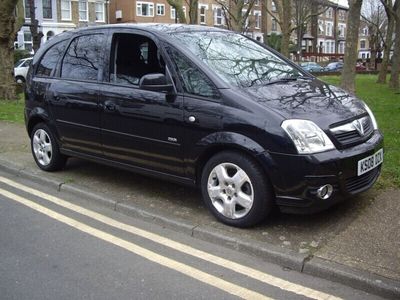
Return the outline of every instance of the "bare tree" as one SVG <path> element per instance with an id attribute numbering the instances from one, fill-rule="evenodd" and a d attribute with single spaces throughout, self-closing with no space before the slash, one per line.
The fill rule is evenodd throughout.
<path id="1" fill-rule="evenodd" d="M 13 67 L 14 65 L 13 60 L 14 38 L 17 30 L 16 25 L 16 18 L 15 13 L 18 0 L 2 0 L 0 3 L 0 73 L 0 100 L 7 100 L 16 99 L 15 81 L 13 75 Z"/>
<path id="2" fill-rule="evenodd" d="M 362 18 L 367 24 L 368 28 L 369 40 L 369 44 L 371 53 L 370 60 L 370 65 L 376 70 L 376 59 L 378 54 L 381 54 L 383 46 L 385 42 L 387 24 L 387 18 L 384 7 L 382 3 L 375 0 L 364 0 L 361 14 Z"/>
<path id="3" fill-rule="evenodd" d="M 363 0 L 349 0 L 349 9 L 347 23 L 347 33 L 345 50 L 344 59 L 344 63 L 341 80 L 341 87 L 349 92 L 354 93 L 355 91 L 355 78 L 356 72 L 355 67 L 356 67 L 359 31 L 361 14 L 361 8 Z"/>
<path id="4" fill-rule="evenodd" d="M 383 48 L 384 54 L 382 61 L 381 68 L 378 77 L 377 83 L 386 83 L 387 74 L 389 62 L 390 54 L 392 48 L 393 42 L 393 36 L 395 23 L 395 19 L 391 11 L 393 8 L 393 0 L 381 0 L 385 10 L 387 22 L 385 40 L 383 44 Z M 400 2 L 400 1 L 396 0 L 397 6 Z"/>
<path id="5" fill-rule="evenodd" d="M 297 49 L 301 52 L 303 36 L 306 32 L 311 20 L 326 11 L 330 2 L 326 0 L 274 0 L 276 12 L 270 11 L 267 5 L 268 0 L 264 0 L 264 5 L 266 12 L 275 18 L 281 29 L 282 35 L 281 53 L 289 58 L 289 46 L 291 37 L 293 32 L 296 32 L 297 40 Z"/>
<path id="6" fill-rule="evenodd" d="M 189 24 L 197 24 L 198 22 L 198 0 L 185 0 L 186 3 L 189 9 L 188 16 L 189 14 Z"/>
<path id="7" fill-rule="evenodd" d="M 249 0 L 246 2 L 243 0 L 232 0 L 228 1 L 222 0 L 215 0 L 221 6 L 224 13 L 226 24 L 229 29 L 238 32 L 245 32 L 249 25 L 249 16 L 254 5 L 257 0 Z"/>
<path id="8" fill-rule="evenodd" d="M 384 5 L 387 12 L 394 20 L 394 24 L 395 38 L 394 42 L 391 72 L 391 76 L 389 84 L 390 88 L 399 89 L 400 85 L 399 81 L 400 61 L 400 0 L 396 0 L 393 7 L 389 4 L 393 4 L 388 1 L 381 0 L 383 5 Z M 390 49 L 388 53 L 390 55 Z"/>
<path id="9" fill-rule="evenodd" d="M 183 4 L 182 0 L 167 0 L 168 4 L 175 9 L 176 22 L 181 23 L 186 23 L 186 17 L 183 8 Z"/>
<path id="10" fill-rule="evenodd" d="M 35 0 L 26 0 L 29 5 L 29 10 L 30 22 L 29 26 L 32 38 L 32 47 L 34 52 L 36 53 L 36 51 L 40 48 L 41 42 L 42 36 L 43 38 L 43 34 L 39 29 L 39 22 L 36 18 L 36 11 Z"/>

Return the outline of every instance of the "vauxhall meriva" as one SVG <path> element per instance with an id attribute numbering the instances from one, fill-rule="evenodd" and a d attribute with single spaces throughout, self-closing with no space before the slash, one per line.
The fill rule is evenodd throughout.
<path id="1" fill-rule="evenodd" d="M 63 33 L 47 42 L 35 55 L 27 78 L 25 118 L 34 159 L 40 168 L 47 171 L 60 170 L 69 156 L 78 157 L 150 175 L 200 187 L 205 203 L 218 220 L 230 225 L 244 227 L 253 225 L 264 219 L 275 204 L 284 212 L 313 212 L 330 206 L 349 196 L 366 190 L 372 186 L 379 175 L 383 156 L 383 138 L 372 113 L 365 103 L 337 88 L 324 83 L 304 71 L 275 51 L 245 36 L 224 30 L 199 26 L 151 24 L 129 24 L 89 28 Z"/>

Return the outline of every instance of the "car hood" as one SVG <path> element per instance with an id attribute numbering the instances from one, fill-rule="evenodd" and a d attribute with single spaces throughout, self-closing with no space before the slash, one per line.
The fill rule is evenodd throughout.
<path id="1" fill-rule="evenodd" d="M 347 120 L 366 113 L 363 103 L 355 97 L 336 87 L 327 84 L 317 79 L 298 79 L 300 80 L 285 82 L 278 82 L 262 86 L 256 86 L 240 90 L 248 96 L 249 96 L 260 105 L 268 109 L 272 109 L 286 119 L 301 119 L 312 120 L 322 128 L 327 129 L 329 125 Z"/>

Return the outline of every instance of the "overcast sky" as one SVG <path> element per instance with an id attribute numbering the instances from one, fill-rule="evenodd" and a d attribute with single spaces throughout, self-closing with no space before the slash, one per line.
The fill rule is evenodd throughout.
<path id="1" fill-rule="evenodd" d="M 348 7 L 348 1 L 346 0 L 330 0 L 333 2 L 339 3 L 340 5 Z"/>

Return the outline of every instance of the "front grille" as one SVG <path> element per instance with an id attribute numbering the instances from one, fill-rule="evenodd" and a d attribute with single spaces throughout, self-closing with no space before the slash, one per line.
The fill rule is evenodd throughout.
<path id="1" fill-rule="evenodd" d="M 358 119 L 362 125 L 363 133 L 362 135 L 352 124 L 352 122 L 332 128 L 331 131 L 338 144 L 343 147 L 348 147 L 354 145 L 359 144 L 363 142 L 369 138 L 373 132 L 372 122 L 369 116 Z"/>
<path id="2" fill-rule="evenodd" d="M 346 188 L 349 193 L 353 193 L 358 192 L 369 187 L 374 183 L 378 176 L 379 175 L 381 166 L 378 167 L 360 176 L 356 176 L 349 178 L 348 177 L 345 181 Z"/>

